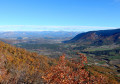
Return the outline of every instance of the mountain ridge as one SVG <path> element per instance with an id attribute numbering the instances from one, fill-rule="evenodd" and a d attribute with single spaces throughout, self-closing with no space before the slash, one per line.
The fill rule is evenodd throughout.
<path id="1" fill-rule="evenodd" d="M 77 35 L 73 38 L 71 40 L 65 41 L 63 42 L 66 43 L 75 43 L 90 44 L 101 45 L 105 44 L 118 43 L 120 42 L 120 28 L 116 29 L 104 30 L 95 31 L 92 31 L 81 33 Z"/>

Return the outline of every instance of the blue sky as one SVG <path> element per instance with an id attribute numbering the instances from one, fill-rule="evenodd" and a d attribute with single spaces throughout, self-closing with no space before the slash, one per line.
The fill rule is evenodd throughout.
<path id="1" fill-rule="evenodd" d="M 0 0 L 0 31 L 41 31 L 45 30 L 45 31 L 49 30 L 53 31 L 51 30 L 60 31 L 58 30 L 67 31 L 83 31 L 96 30 L 105 29 L 120 28 L 120 0 Z"/>

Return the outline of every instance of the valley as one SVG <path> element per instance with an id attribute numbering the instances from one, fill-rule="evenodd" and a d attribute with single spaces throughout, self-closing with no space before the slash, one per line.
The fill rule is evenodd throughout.
<path id="1" fill-rule="evenodd" d="M 77 35 L 78 32 L 72 32 L 72 35 L 71 32 L 64 32 L 64 35 L 56 36 L 55 34 L 59 33 L 52 33 L 52 35 L 51 37 L 47 36 L 43 37 L 41 35 L 37 36 L 38 34 L 37 35 L 33 34 L 33 36 L 28 34 L 26 38 L 24 35 L 20 37 L 19 35 L 17 36 L 15 36 L 16 33 L 8 37 L 1 38 L 2 41 L 6 43 L 8 43 L 12 45 L 17 47 L 18 48 L 22 48 L 28 50 L 29 52 L 38 53 L 38 54 L 43 56 L 47 56 L 48 58 L 57 59 L 64 53 L 67 60 L 70 60 L 76 58 L 76 60 L 80 58 L 79 57 L 77 54 L 78 53 L 82 53 L 86 55 L 88 60 L 88 65 L 93 66 L 93 65 L 106 68 L 112 70 L 113 70 L 117 77 L 120 77 L 120 49 L 119 36 L 113 38 L 117 38 L 115 40 L 111 39 L 107 39 L 110 38 L 112 38 L 113 35 L 117 36 L 115 34 L 119 35 L 120 32 L 117 31 L 119 30 L 114 30 L 114 34 L 113 32 L 111 35 L 111 33 L 109 34 L 107 32 L 107 30 L 105 30 L 104 33 L 100 31 L 99 36 L 95 35 L 95 31 L 94 34 L 94 36 L 90 31 L 90 35 L 89 36 L 89 32 L 83 33 Z M 111 44 L 105 42 L 108 41 L 111 40 L 110 43 Z M 111 31 L 113 31 L 113 30 L 108 30 L 108 32 Z M 73 36 L 68 36 L 69 34 Z M 116 33 L 115 31 L 116 31 L 118 32 Z M 19 33 L 20 35 L 22 34 L 20 33 Z M 108 34 L 108 35 L 106 35 L 106 33 Z M 99 32 L 98 30 L 97 32 Z M 14 36 L 16 37 L 13 37 Z"/>
<path id="2" fill-rule="evenodd" d="M 40 54 L 48 56 L 48 57 L 57 58 L 63 54 L 64 52 L 66 55 L 67 59 L 76 58 L 77 58 L 79 57 L 75 54 L 78 52 L 80 52 L 86 54 L 86 55 L 88 59 L 89 64 L 94 64 L 100 66 L 111 67 L 112 70 L 114 68 L 118 73 L 120 69 L 119 65 L 120 63 L 119 64 L 120 60 L 120 45 L 110 45 L 98 46 L 100 47 L 96 46 L 91 46 L 72 44 L 66 44 L 62 43 L 58 44 L 26 44 L 22 43 L 24 44 L 20 43 L 22 44 L 16 44 L 15 46 L 22 48 L 24 48 L 30 51 L 39 53 Z M 114 62 L 114 61 L 118 61 L 119 62 Z"/>

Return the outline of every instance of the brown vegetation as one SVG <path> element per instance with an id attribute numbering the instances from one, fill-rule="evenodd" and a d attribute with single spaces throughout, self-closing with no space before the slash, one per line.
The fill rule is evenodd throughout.
<path id="1" fill-rule="evenodd" d="M 117 77 L 114 74 L 113 70 L 108 69 L 98 66 L 88 66 L 87 63 L 87 59 L 85 55 L 83 54 L 78 53 L 80 57 L 80 59 L 70 61 L 65 59 L 65 55 L 61 56 L 58 62 L 55 59 L 49 58 L 45 56 L 39 55 L 36 53 L 26 51 L 25 49 L 17 48 L 8 44 L 6 44 L 2 42 L 0 42 L 0 84 L 23 84 L 21 83 L 28 84 L 38 84 L 42 83 L 63 84 L 118 84 L 119 77 Z"/>
<path id="2" fill-rule="evenodd" d="M 13 84 L 22 83 L 38 83 L 42 82 L 41 77 L 42 74 L 43 76 L 44 71 L 48 69 L 53 63 L 56 63 L 54 59 L 47 58 L 46 56 L 38 55 L 37 53 L 33 53 L 29 52 L 24 49 L 14 47 L 8 44 L 6 44 L 2 42 L 0 42 L 0 83 L 4 84 L 9 83 Z"/>
<path id="3" fill-rule="evenodd" d="M 59 64 L 55 66 L 51 67 L 52 68 L 48 71 L 46 73 L 42 78 L 45 80 L 46 80 L 47 83 L 54 84 L 108 84 L 107 78 L 105 77 L 101 74 L 100 74 L 96 76 L 91 75 L 85 68 L 85 64 L 87 63 L 87 59 L 85 55 L 83 54 L 79 54 L 80 56 L 80 61 L 76 62 L 72 62 L 72 63 L 74 66 L 74 68 L 69 66 L 68 67 L 66 63 L 68 62 L 65 60 L 65 55 L 61 56 L 59 60 Z"/>

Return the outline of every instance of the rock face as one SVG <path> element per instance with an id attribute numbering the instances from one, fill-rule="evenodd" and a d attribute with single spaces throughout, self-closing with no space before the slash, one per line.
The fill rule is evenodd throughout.
<path id="1" fill-rule="evenodd" d="M 120 43 L 120 29 L 115 29 L 111 30 L 107 30 L 93 31 L 83 33 L 79 34 L 72 39 L 67 41 L 64 41 L 64 43 L 76 43 L 89 44 L 100 45 L 107 44 L 116 43 Z"/>

